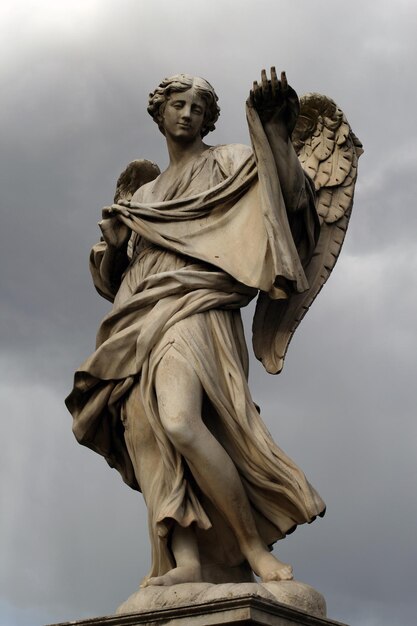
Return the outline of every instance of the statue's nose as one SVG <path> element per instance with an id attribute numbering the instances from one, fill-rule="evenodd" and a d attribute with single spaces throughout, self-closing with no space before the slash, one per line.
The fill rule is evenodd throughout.
<path id="1" fill-rule="evenodd" d="M 184 108 L 182 110 L 182 118 L 186 119 L 190 119 L 191 115 L 191 107 L 189 106 L 184 106 Z"/>

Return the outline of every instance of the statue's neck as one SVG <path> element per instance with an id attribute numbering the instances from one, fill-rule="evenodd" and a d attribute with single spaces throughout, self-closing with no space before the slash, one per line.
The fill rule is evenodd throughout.
<path id="1" fill-rule="evenodd" d="M 200 137 L 195 138 L 192 142 L 185 142 L 173 141 L 171 138 L 167 137 L 167 146 L 169 157 L 169 165 L 168 169 L 173 170 L 178 170 L 183 168 L 191 162 L 197 159 L 209 146 L 204 143 Z"/>

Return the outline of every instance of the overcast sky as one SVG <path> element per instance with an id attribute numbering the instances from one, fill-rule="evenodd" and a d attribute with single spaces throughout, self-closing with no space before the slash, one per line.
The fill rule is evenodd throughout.
<path id="1" fill-rule="evenodd" d="M 166 76 L 180 71 L 205 76 L 216 88 L 223 111 L 210 143 L 249 142 L 243 107 L 249 88 L 264 66 L 284 69 L 299 95 L 314 90 L 336 99 L 364 146 L 352 220 L 345 246 L 333 275 L 296 334 L 280 377 L 268 376 L 253 359 L 251 377 L 253 396 L 278 444 L 298 462 L 328 504 L 327 517 L 299 530 L 278 545 L 280 557 L 293 564 L 296 578 L 317 588 L 327 599 L 329 617 L 356 626 L 413 626 L 416 618 L 417 542 L 416 320 L 417 316 L 417 131 L 416 124 L 417 6 L 414 0 L 338 2 L 319 0 L 188 0 L 3 0 L 0 6 L 0 67 L 2 90 L 0 114 L 1 178 L 1 380 L 0 625 L 31 626 L 112 613 L 136 588 L 150 564 L 145 508 L 140 495 L 128 489 L 103 459 L 75 442 L 63 400 L 71 389 L 73 372 L 92 350 L 98 323 L 110 307 L 93 289 L 88 270 L 88 251 L 97 238 L 101 207 L 112 201 L 117 176 L 132 159 L 145 157 L 167 165 L 164 139 L 146 112 L 147 94 Z"/>

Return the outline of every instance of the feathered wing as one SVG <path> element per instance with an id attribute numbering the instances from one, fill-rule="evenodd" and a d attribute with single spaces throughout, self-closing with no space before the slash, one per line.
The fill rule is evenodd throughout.
<path id="1" fill-rule="evenodd" d="M 358 158 L 363 152 L 362 145 L 352 131 L 343 112 L 331 99 L 319 94 L 307 94 L 300 99 L 301 111 L 292 138 L 294 147 L 303 168 L 313 181 L 316 192 L 316 206 L 321 225 L 319 238 L 312 257 L 305 269 L 305 273 L 309 284 L 309 289 L 303 293 L 291 295 L 287 300 L 271 300 L 267 294 L 261 293 L 258 298 L 253 327 L 253 344 L 256 357 L 261 361 L 268 372 L 276 374 L 282 370 L 288 346 L 296 329 L 330 275 L 339 255 L 345 236 L 351 213 L 357 172 Z"/>
<path id="2" fill-rule="evenodd" d="M 125 201 L 130 201 L 135 192 L 143 185 L 155 179 L 160 174 L 160 170 L 157 164 L 151 161 L 144 159 L 139 159 L 131 162 L 120 175 L 117 181 L 114 202 L 117 203 Z M 133 233 L 128 244 L 128 248 L 127 253 L 130 259 L 132 256 L 132 252 L 133 240 L 137 237 Z"/>

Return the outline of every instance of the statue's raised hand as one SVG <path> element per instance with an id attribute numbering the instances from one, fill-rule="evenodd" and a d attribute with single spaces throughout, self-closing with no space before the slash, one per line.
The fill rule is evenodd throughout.
<path id="1" fill-rule="evenodd" d="M 271 67 L 271 78 L 268 79 L 266 71 L 262 69 L 260 82 L 254 81 L 252 91 L 251 89 L 249 98 L 250 102 L 256 109 L 263 125 L 267 126 L 271 125 L 284 126 L 290 136 L 296 123 L 300 108 L 298 97 L 295 91 L 288 85 L 285 72 L 281 72 L 280 80 L 278 80 L 275 67 Z"/>

